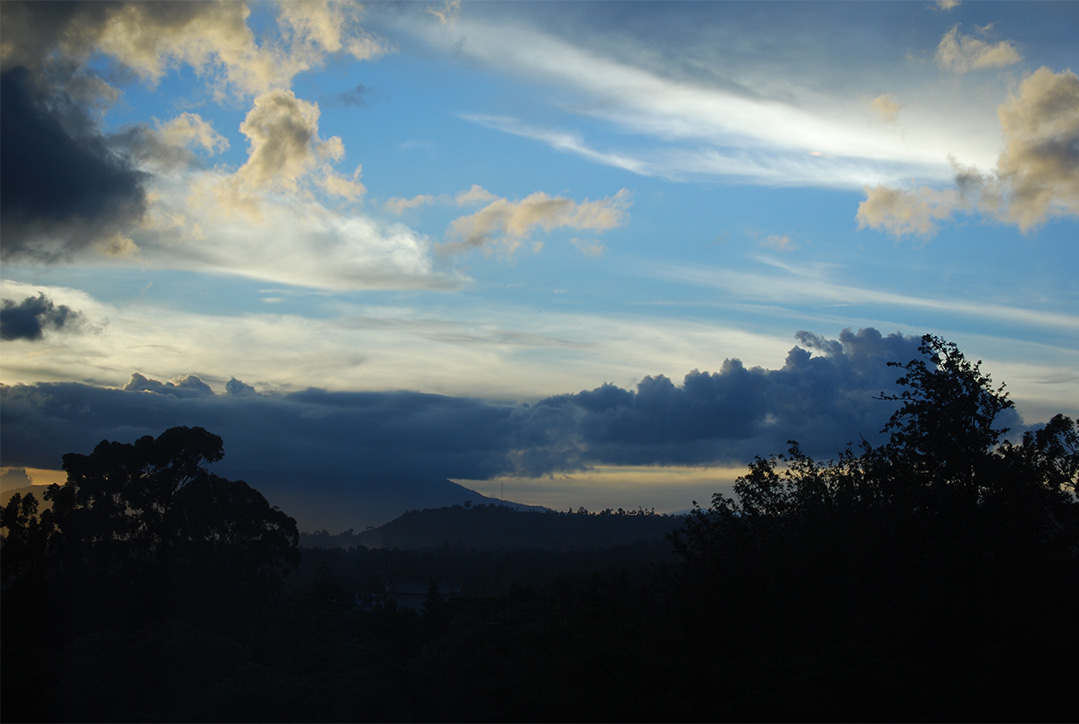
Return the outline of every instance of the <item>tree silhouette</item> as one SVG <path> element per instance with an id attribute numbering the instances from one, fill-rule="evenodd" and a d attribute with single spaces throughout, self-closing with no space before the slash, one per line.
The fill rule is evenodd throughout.
<path id="1" fill-rule="evenodd" d="M 968 505 L 977 501 L 986 466 L 1006 428 L 993 427 L 1001 413 L 1014 407 L 1002 385 L 994 389 L 990 377 L 980 371 L 980 362 L 970 363 L 954 344 L 926 334 L 918 348 L 922 356 L 903 364 L 893 362 L 888 365 L 905 368 L 906 373 L 896 381 L 904 389 L 898 394 L 881 394 L 880 399 L 902 402 L 883 429 L 890 434 L 886 455 L 902 470 L 908 491 L 912 485 L 939 498 L 946 495 L 956 502 L 965 501 Z"/>
<path id="2" fill-rule="evenodd" d="M 1057 718 L 1066 711 L 1060 692 L 1079 633 L 1071 615 L 1079 603 L 1079 426 L 1061 414 L 1017 442 L 1002 441 L 1001 414 L 1013 407 L 1005 392 L 951 343 L 929 335 L 923 337 L 920 357 L 903 364 L 898 393 L 879 396 L 901 404 L 883 430 L 891 435 L 882 446 L 848 447 L 836 461 L 817 462 L 805 455 L 793 441 L 787 454 L 756 458 L 734 487 L 734 498 L 716 493 L 708 509 L 697 507 L 671 539 L 681 558 L 680 599 L 688 625 L 700 633 L 702 650 L 727 652 L 746 647 L 776 666 L 807 651 L 845 650 L 865 667 L 888 666 L 887 679 L 867 685 L 856 697 L 843 693 L 850 712 L 839 718 Z M 775 711 L 776 718 L 814 718 L 804 707 Z M 778 681 L 774 683 L 774 703 L 793 695 Z M 900 704 L 897 692 L 916 692 Z"/>
<path id="3" fill-rule="evenodd" d="M 243 481 L 231 481 L 207 472 L 205 465 L 223 458 L 222 439 L 200 427 L 173 427 L 156 438 L 147 435 L 130 444 L 102 441 L 90 455 L 71 453 L 62 456 L 68 482 L 50 486 L 44 494 L 52 507 L 36 515 L 36 501 L 28 496 L 3 509 L 5 584 L 14 585 L 16 576 L 54 579 L 54 604 L 71 610 L 67 617 L 77 632 L 113 624 L 132 625 L 165 615 L 203 619 L 237 614 L 275 590 L 284 574 L 299 562 L 297 523 Z"/>

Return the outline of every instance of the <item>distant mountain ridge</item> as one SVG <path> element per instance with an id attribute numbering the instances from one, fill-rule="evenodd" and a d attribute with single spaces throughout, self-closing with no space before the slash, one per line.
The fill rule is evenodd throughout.
<path id="1" fill-rule="evenodd" d="M 505 550 L 525 548 L 544 548 L 561 549 L 598 548 L 661 541 L 685 521 L 682 516 L 660 515 L 644 511 L 615 511 L 566 513 L 549 510 L 542 512 L 522 510 L 519 504 L 457 505 L 440 508 L 410 511 L 383 526 L 359 533 L 352 531 L 334 535 L 325 531 L 301 534 L 300 546 L 310 548 L 347 548 L 351 547 L 417 549 L 451 546 L 489 550 Z"/>
<path id="2" fill-rule="evenodd" d="M 459 505 L 497 504 L 500 502 L 445 478 L 383 475 L 343 479 L 330 485 L 320 485 L 309 488 L 295 485 L 294 481 L 276 479 L 271 475 L 262 475 L 248 480 L 274 504 L 296 519 L 301 531 L 327 530 L 332 531 L 361 530 L 386 524 L 408 511 Z"/>
<path id="3" fill-rule="evenodd" d="M 445 478 L 398 476 L 357 477 L 339 483 L 329 490 L 322 487 L 311 489 L 294 486 L 292 480 L 280 480 L 271 475 L 241 475 L 237 478 L 243 479 L 261 492 L 269 502 L 297 520 L 300 530 L 364 530 L 389 523 L 409 511 L 468 505 L 498 505 L 517 510 L 544 512 L 547 508 L 491 498 Z M 17 493 L 23 495 L 34 494 L 42 511 L 51 505 L 44 498 L 48 485 L 24 485 L 0 489 L 0 506 L 6 506 L 11 497 Z"/>

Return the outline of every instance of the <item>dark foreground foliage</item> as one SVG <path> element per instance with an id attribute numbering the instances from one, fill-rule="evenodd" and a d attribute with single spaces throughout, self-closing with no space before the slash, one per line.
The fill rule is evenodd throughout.
<path id="1" fill-rule="evenodd" d="M 168 457 L 127 458 L 117 479 L 79 455 L 65 461 L 73 482 L 50 493 L 54 511 L 35 514 L 35 502 L 15 498 L 3 512 L 3 720 L 166 721 L 703 721 L 740 720 L 1075 721 L 1074 664 L 1079 642 L 1079 524 L 1079 428 L 1061 416 L 1010 444 L 993 422 L 1011 401 L 951 344 L 926 336 L 921 358 L 904 365 L 886 444 L 847 449 L 836 461 L 812 461 L 793 443 L 787 454 L 757 459 L 736 485 L 734 498 L 716 495 L 707 509 L 697 509 L 664 546 L 653 540 L 606 548 L 482 550 L 448 544 L 422 550 L 310 549 L 282 588 L 274 587 L 296 556 L 294 526 L 240 486 L 206 479 L 200 463 L 213 460 L 214 445 L 179 448 L 184 465 L 170 466 Z M 80 488 L 116 484 L 163 492 L 121 504 L 114 487 L 91 505 Z M 182 490 L 203 480 L 197 518 L 176 512 Z M 425 591 L 415 609 L 396 587 L 419 579 Z M 244 510 L 262 523 L 232 520 Z"/>

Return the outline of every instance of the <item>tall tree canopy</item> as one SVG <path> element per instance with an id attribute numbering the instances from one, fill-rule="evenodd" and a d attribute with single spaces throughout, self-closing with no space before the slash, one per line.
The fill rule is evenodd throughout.
<path id="1" fill-rule="evenodd" d="M 734 497 L 716 493 L 708 509 L 696 508 L 672 539 L 682 562 L 679 581 L 684 614 L 706 651 L 751 651 L 777 665 L 810 651 L 842 651 L 854 669 L 886 673 L 847 696 L 851 709 L 887 719 L 992 717 L 1056 719 L 1066 712 L 1059 692 L 1070 687 L 1069 674 L 1079 631 L 1073 615 L 1079 592 L 1079 426 L 1062 414 L 1013 442 L 1004 440 L 1003 414 L 1013 406 L 1003 390 L 950 343 L 929 335 L 922 339 L 921 356 L 904 364 L 898 392 L 880 397 L 900 404 L 883 430 L 891 435 L 882 446 L 848 447 L 835 461 L 813 461 L 793 441 L 787 454 L 758 457 L 734 486 Z M 956 686 L 967 698 L 960 705 Z"/>
<path id="2" fill-rule="evenodd" d="M 829 560 L 833 574 L 853 580 L 872 581 L 880 570 L 909 570 L 912 576 L 948 570 L 955 581 L 977 569 L 998 579 L 1030 569 L 1032 560 L 1056 561 L 1045 565 L 1075 566 L 1079 545 L 1079 426 L 1068 417 L 1058 414 L 1041 429 L 1026 432 L 1017 442 L 1000 440 L 1008 430 L 1000 425 L 1002 413 L 1014 407 L 1007 394 L 951 343 L 926 334 L 919 349 L 922 356 L 898 366 L 906 371 L 897 381 L 899 393 L 882 393 L 879 399 L 901 403 L 884 428 L 890 438 L 877 448 L 863 441 L 857 450 L 849 446 L 835 461 L 811 460 L 792 440 L 788 453 L 757 457 L 734 486 L 734 498 L 717 492 L 706 510 L 698 507 L 671 539 L 683 560 L 687 583 L 707 597 L 728 595 L 731 586 L 760 579 L 759 567 L 793 571 L 787 582 L 798 580 L 799 570 L 820 570 L 820 560 Z"/>
<path id="3" fill-rule="evenodd" d="M 43 496 L 52 505 L 39 515 L 33 495 L 11 500 L 3 511 L 5 587 L 15 585 L 17 577 L 37 577 L 59 583 L 53 590 L 75 592 L 81 600 L 65 602 L 90 614 L 110 618 L 137 613 L 136 619 L 164 614 L 206 616 L 227 606 L 253 603 L 275 589 L 285 573 L 299 562 L 297 523 L 243 481 L 230 481 L 207 471 L 206 465 L 224 457 L 222 439 L 200 427 L 173 427 L 154 438 L 147 435 L 130 444 L 103 440 L 90 454 L 70 453 L 62 456 L 68 482 L 50 486 Z"/>

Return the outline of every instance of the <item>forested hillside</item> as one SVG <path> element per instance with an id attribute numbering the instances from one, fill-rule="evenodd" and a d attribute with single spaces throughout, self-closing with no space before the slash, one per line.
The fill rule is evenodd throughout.
<path id="1" fill-rule="evenodd" d="M 850 445 L 834 460 L 814 461 L 793 442 L 786 453 L 757 457 L 733 489 L 682 520 L 649 514 L 517 513 L 496 507 L 456 508 L 407 515 L 381 534 L 380 549 L 361 533 L 350 548 L 300 548 L 295 523 L 244 482 L 221 479 L 205 469 L 222 455 L 222 440 L 200 428 L 177 428 L 128 444 L 104 442 L 88 455 L 64 456 L 69 481 L 46 492 L 52 508 L 40 511 L 34 496 L 14 496 L 2 512 L 3 719 L 13 721 L 711 721 L 838 720 L 1074 721 L 1074 657 L 1079 645 L 1079 427 L 1063 415 L 1010 441 L 995 421 L 1013 403 L 952 344 L 926 335 L 917 358 L 905 364 L 896 391 L 881 394 L 898 405 L 882 445 Z M 564 535 L 561 546 L 549 546 L 551 529 Z M 481 529 L 466 540 L 459 522 Z M 535 545 L 498 546 L 509 538 Z"/>

